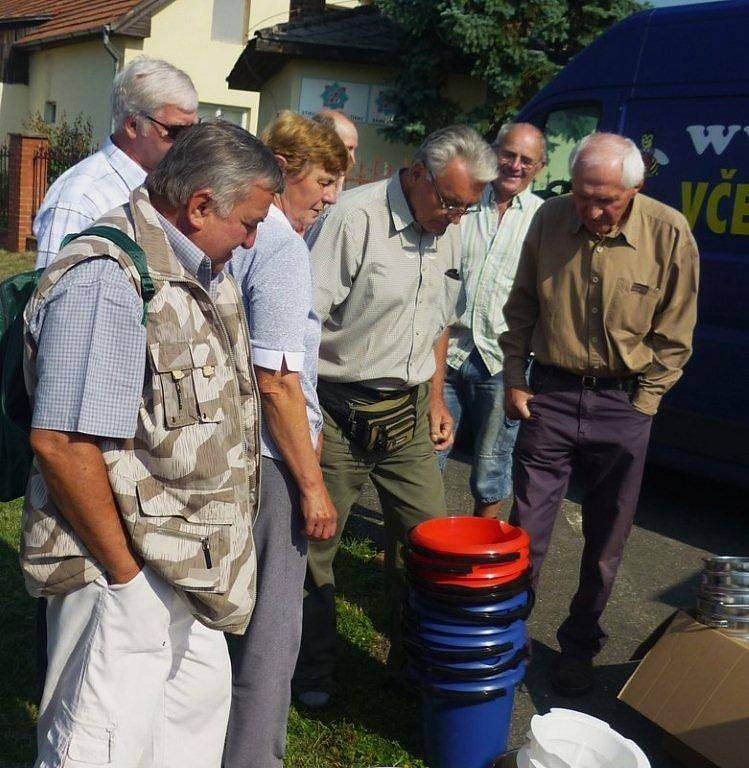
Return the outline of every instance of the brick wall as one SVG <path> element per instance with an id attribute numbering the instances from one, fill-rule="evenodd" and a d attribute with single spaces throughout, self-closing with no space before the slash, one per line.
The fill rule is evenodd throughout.
<path id="1" fill-rule="evenodd" d="M 34 156 L 43 148 L 47 148 L 49 144 L 48 139 L 38 136 L 30 136 L 19 134 L 10 134 L 10 155 L 8 160 L 9 188 L 8 228 L 4 235 L 2 244 L 7 250 L 22 251 L 27 249 L 27 240 L 32 237 L 32 223 L 34 212 Z"/>

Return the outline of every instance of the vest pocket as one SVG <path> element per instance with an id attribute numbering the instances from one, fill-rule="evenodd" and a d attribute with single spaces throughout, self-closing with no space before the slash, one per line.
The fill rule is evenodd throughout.
<path id="1" fill-rule="evenodd" d="M 154 394 L 157 399 L 160 395 L 164 416 L 164 423 L 167 428 L 178 428 L 201 422 L 221 422 L 224 416 L 220 400 L 226 377 L 226 367 L 219 368 L 216 353 L 207 342 L 200 343 L 184 341 L 156 342 L 149 344 L 149 354 L 154 373 Z"/>
<path id="2" fill-rule="evenodd" d="M 167 487 L 151 476 L 137 482 L 137 493 L 140 514 L 133 528 L 133 543 L 148 565 L 171 584 L 188 591 L 226 592 L 230 573 L 231 523 L 236 519 L 237 511 L 231 489 L 214 491 Z"/>

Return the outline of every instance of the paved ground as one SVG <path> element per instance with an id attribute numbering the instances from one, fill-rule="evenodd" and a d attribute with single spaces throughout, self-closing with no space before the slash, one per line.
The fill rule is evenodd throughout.
<path id="1" fill-rule="evenodd" d="M 578 492 L 573 488 L 563 506 L 541 580 L 537 604 L 528 626 L 534 641 L 532 664 L 527 679 L 516 697 L 510 747 L 521 746 L 532 714 L 547 712 L 552 706 L 568 706 L 607 720 L 618 731 L 637 742 L 650 757 L 652 768 L 677 768 L 677 764 L 660 750 L 661 731 L 615 697 L 634 669 L 651 634 L 679 607 L 692 607 L 703 555 L 707 553 L 749 555 L 749 538 L 746 534 L 748 504 L 746 491 L 720 486 L 652 467 L 647 470 L 636 522 L 621 566 L 614 592 L 604 617 L 604 625 L 611 638 L 597 660 L 597 690 L 590 696 L 574 700 L 561 699 L 552 692 L 546 680 L 557 648 L 555 634 L 575 590 L 581 545 L 581 522 Z M 468 465 L 461 458 L 450 460 L 446 476 L 448 505 L 455 513 L 465 513 L 473 507 L 468 488 Z M 361 498 L 360 517 L 354 525 L 377 539 L 377 499 L 370 487 Z"/>

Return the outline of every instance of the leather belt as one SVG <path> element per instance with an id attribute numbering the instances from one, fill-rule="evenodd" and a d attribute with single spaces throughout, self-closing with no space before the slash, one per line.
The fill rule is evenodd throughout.
<path id="1" fill-rule="evenodd" d="M 536 363 L 534 367 L 544 381 L 553 380 L 558 380 L 583 389 L 596 391 L 605 390 L 617 390 L 632 393 L 636 390 L 638 382 L 638 376 L 616 377 L 603 377 L 592 375 L 578 375 L 553 366 L 547 366 Z"/>

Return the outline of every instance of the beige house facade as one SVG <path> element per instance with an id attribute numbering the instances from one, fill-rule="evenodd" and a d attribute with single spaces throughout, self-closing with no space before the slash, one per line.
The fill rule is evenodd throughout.
<path id="1" fill-rule="evenodd" d="M 260 107 L 258 92 L 230 89 L 225 79 L 247 43 L 259 28 L 288 21 L 291 15 L 304 10 L 304 0 L 174 0 L 97 3 L 103 8 L 92 20 L 83 0 L 58 0 L 54 3 L 31 0 L 0 0 L 0 32 L 6 53 L 12 43 L 12 57 L 0 74 L 0 143 L 6 140 L 9 133 L 22 132 L 30 116 L 36 112 L 51 124 L 58 124 L 64 116 L 70 122 L 79 114 L 92 121 L 95 141 L 101 142 L 111 131 L 111 111 L 109 102 L 112 80 L 118 70 L 139 55 L 162 58 L 185 70 L 192 78 L 199 95 L 201 117 L 227 119 L 257 133 Z M 357 6 L 357 0 L 335 0 L 327 3 L 328 8 Z"/>
<path id="2" fill-rule="evenodd" d="M 388 94 L 391 90 L 400 56 L 397 29 L 371 5 L 363 4 L 351 9 L 293 19 L 257 29 L 231 71 L 228 79 L 231 88 L 259 92 L 258 129 L 262 130 L 280 111 L 287 109 L 310 115 L 325 107 L 340 109 L 356 124 L 359 134 L 358 166 L 348 178 L 351 184 L 371 180 L 410 161 L 415 145 L 388 141 L 380 130 L 393 117 L 388 108 Z M 446 93 L 467 111 L 484 102 L 486 95 L 484 83 L 464 75 L 455 73 L 447 82 Z"/>

